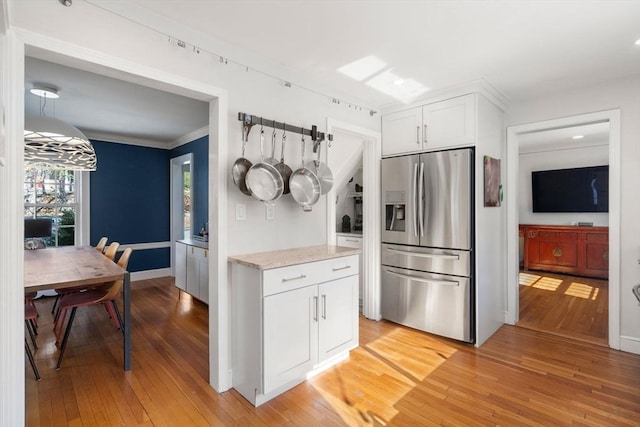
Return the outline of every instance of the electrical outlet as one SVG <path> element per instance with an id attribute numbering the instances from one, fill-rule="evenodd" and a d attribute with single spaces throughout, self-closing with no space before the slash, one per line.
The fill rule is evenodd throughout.
<path id="1" fill-rule="evenodd" d="M 246 220 L 246 205 L 244 204 L 236 204 L 236 220 L 238 221 L 242 221 Z"/>
<path id="2" fill-rule="evenodd" d="M 267 220 L 275 220 L 275 206 L 265 206 L 266 221 Z"/>

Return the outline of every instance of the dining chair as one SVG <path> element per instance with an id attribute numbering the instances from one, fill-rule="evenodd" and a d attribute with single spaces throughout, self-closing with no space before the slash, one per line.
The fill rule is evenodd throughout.
<path id="1" fill-rule="evenodd" d="M 105 249 L 104 254 L 105 256 L 113 261 L 115 260 L 115 256 L 119 247 L 119 243 L 117 242 L 113 242 Z"/>
<path id="2" fill-rule="evenodd" d="M 102 253 L 103 252 L 104 252 L 108 238 L 106 237 L 102 237 L 98 242 L 95 248 L 98 251 Z"/>
<path id="3" fill-rule="evenodd" d="M 54 330 L 58 330 L 58 320 L 60 316 L 60 310 L 58 305 L 62 296 L 69 294 L 84 291 L 89 288 L 86 286 L 78 286 L 74 287 L 60 290 L 55 290 L 58 294 L 52 308 L 52 315 L 56 309 L 54 320 Z M 112 242 L 106 249 L 104 252 L 104 256 L 114 261 L 120 244 L 117 242 Z"/>
<path id="4" fill-rule="evenodd" d="M 25 301 L 25 325 L 28 331 L 32 341 L 35 350 L 38 349 L 35 335 L 37 334 L 36 330 L 35 321 L 38 315 L 37 311 L 34 305 L 29 303 Z M 25 352 L 28 358 L 34 373 L 36 380 L 40 380 L 41 378 L 35 362 L 35 359 L 31 351 L 25 336 Z"/>
<path id="5" fill-rule="evenodd" d="M 60 300 L 59 309 L 60 314 L 57 323 L 56 329 L 57 343 L 59 340 L 59 336 L 63 328 L 67 311 L 71 310 L 65 330 L 64 336 L 60 345 L 60 354 L 55 369 L 59 369 L 61 364 L 77 309 L 80 307 L 103 304 L 110 306 L 117 318 L 121 331 L 124 331 L 122 319 L 115 300 L 119 295 L 123 285 L 123 279 L 119 279 L 84 291 L 64 295 Z M 132 250 L 131 248 L 126 248 L 117 263 L 122 267 L 126 269 Z"/>

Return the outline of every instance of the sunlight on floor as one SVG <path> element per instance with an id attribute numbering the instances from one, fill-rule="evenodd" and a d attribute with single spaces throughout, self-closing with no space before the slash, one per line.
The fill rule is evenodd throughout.
<path id="1" fill-rule="evenodd" d="M 437 339 L 417 331 L 401 328 L 397 328 L 374 341 L 352 351 L 349 359 L 346 363 L 361 367 L 356 374 L 344 375 L 340 369 L 340 365 L 309 380 L 314 387 L 349 426 L 386 425 L 399 413 L 393 406 L 398 402 L 415 388 L 418 382 L 422 381 L 458 350 Z M 367 386 L 382 377 L 389 379 L 384 389 L 372 389 Z M 395 404 L 389 405 L 390 400 Z"/>
<path id="2" fill-rule="evenodd" d="M 567 295 L 581 298 L 586 299 L 596 300 L 599 290 L 599 289 L 582 283 L 572 282 L 564 294 Z"/>
<path id="3" fill-rule="evenodd" d="M 519 284 L 522 285 L 526 286 L 530 286 L 541 278 L 541 276 L 527 273 L 520 273 L 519 276 Z"/>
<path id="4" fill-rule="evenodd" d="M 532 287 L 544 290 L 552 291 L 556 291 L 558 287 L 559 287 L 563 280 L 561 279 L 557 279 L 549 277 L 543 277 L 531 286 Z"/>

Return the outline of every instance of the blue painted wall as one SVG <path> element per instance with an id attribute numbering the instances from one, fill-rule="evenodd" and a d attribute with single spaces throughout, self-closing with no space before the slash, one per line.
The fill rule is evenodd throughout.
<path id="1" fill-rule="evenodd" d="M 208 221 L 208 136 L 206 136 L 171 150 L 137 146 L 92 140 L 98 160 L 97 170 L 90 175 L 90 243 L 95 245 L 102 236 L 108 236 L 109 242 L 116 241 L 122 244 L 165 242 L 170 240 L 170 159 L 188 153 L 193 153 L 192 200 L 194 211 L 193 225 L 195 232 L 199 231 L 201 225 Z M 134 250 L 129 262 L 128 270 L 132 272 L 165 268 L 170 267 L 170 248 Z"/>
<path id="2" fill-rule="evenodd" d="M 92 141 L 98 160 L 97 170 L 90 175 L 90 219 L 91 223 L 90 238 L 91 244 L 95 244 L 101 236 L 107 236 L 110 242 L 117 241 L 123 244 L 162 242 L 170 240 L 170 191 L 169 150 L 98 141 Z M 129 272 L 170 267 L 170 248 L 141 251 L 134 251 L 129 264 Z"/>
<path id="3" fill-rule="evenodd" d="M 174 158 L 189 153 L 193 153 L 192 178 L 192 192 L 193 214 L 192 226 L 194 233 L 198 233 L 202 224 L 208 222 L 208 172 L 209 174 L 208 150 L 209 138 L 205 136 L 189 143 L 180 146 L 170 151 L 169 158 Z"/>

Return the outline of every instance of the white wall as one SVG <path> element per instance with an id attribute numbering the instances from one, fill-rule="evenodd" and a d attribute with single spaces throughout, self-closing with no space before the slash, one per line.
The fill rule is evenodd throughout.
<path id="1" fill-rule="evenodd" d="M 620 224 L 621 231 L 620 246 L 620 300 L 621 344 L 623 350 L 640 353 L 640 307 L 630 291 L 634 284 L 640 283 L 640 266 L 638 262 L 640 255 L 640 199 L 638 195 L 638 185 L 640 181 L 640 108 L 640 75 L 635 75 L 579 90 L 572 90 L 533 100 L 515 102 L 510 106 L 506 121 L 508 126 L 535 122 L 554 118 L 567 117 L 585 113 L 619 108 L 621 112 L 621 128 L 620 132 L 621 148 L 621 178 L 620 197 L 621 201 Z"/>
<path id="2" fill-rule="evenodd" d="M 345 103 L 333 104 L 330 98 L 296 87 L 286 87 L 283 82 L 232 64 L 221 64 L 217 58 L 204 52 L 198 55 L 190 49 L 183 49 L 168 41 L 166 36 L 109 13 L 85 2 L 75 1 L 72 7 L 66 8 L 54 1 L 12 1 L 11 6 L 11 33 L 19 37 L 26 37 L 35 44 L 58 47 L 60 51 L 68 51 L 71 45 L 83 51 L 83 57 L 91 57 L 93 52 L 100 61 L 105 56 L 117 58 L 118 68 L 142 70 L 147 77 L 160 74 L 227 90 L 228 96 L 223 99 L 228 104 L 228 141 L 218 141 L 227 148 L 223 149 L 229 169 L 234 160 L 241 155 L 241 126 L 237 118 L 237 112 L 245 112 L 308 128 L 315 124 L 324 132 L 328 116 L 375 132 L 379 130 L 379 117 L 369 115 L 368 111 L 348 108 Z M 311 213 L 304 213 L 288 195 L 277 204 L 275 221 L 266 221 L 264 205 L 240 193 L 227 175 L 228 198 L 220 201 L 227 208 L 228 222 L 226 233 L 228 237 L 227 254 L 233 254 L 326 243 L 326 197 L 322 197 Z M 15 369 L 16 360 L 22 361 L 21 342 L 7 339 L 8 348 L 3 340 L 0 355 L 1 363 L 13 363 L 15 375 L 6 378 L 18 378 L 8 383 L 20 383 L 25 376 Z M 12 390 L 3 386 L 1 400 L 12 403 L 13 411 L 6 419 L 14 420 L 6 425 L 21 424 L 13 415 L 23 413 L 24 393 L 12 397 L 13 391 L 23 389 L 16 385 Z M 10 267 L 0 262 L 0 278 L 17 277 L 12 288 L 12 296 L 17 297 L 21 291 L 21 268 Z M 289 137 L 285 157 L 293 169 L 299 167 L 300 145 L 292 133 Z M 248 159 L 257 160 L 259 156 L 258 133 L 254 126 L 246 153 Z M 18 320 L 14 298 L 1 298 L 0 311 Z M 235 221 L 236 204 L 246 204 L 246 221 Z M 14 202 L 7 210 L 20 211 L 20 197 L 2 198 Z M 19 183 L 3 182 L 2 187 L 12 189 L 19 196 Z M 210 156 L 210 173 L 215 176 L 218 159 Z M 18 224 L 17 215 L 8 222 L 3 210 L 2 224 Z M 104 72 L 104 67 L 90 67 L 89 71 Z M 18 238 L 5 240 L 13 247 Z M 76 61 L 66 65 L 86 67 Z M 2 61 L 2 67 L 9 67 L 11 61 Z M 1 325 L 16 326 L 10 322 L 2 321 Z M 258 58 L 253 68 L 260 69 Z M 210 335 L 215 336 L 218 331 L 210 330 Z M 307 145 L 307 154 L 311 154 L 311 147 Z M 14 121 L 14 127 L 19 127 L 19 121 Z"/>
<path id="3" fill-rule="evenodd" d="M 604 140 L 604 144 L 587 147 L 557 150 L 533 151 L 520 154 L 518 166 L 518 192 L 519 196 L 518 203 L 519 223 L 524 224 L 538 224 L 569 225 L 573 222 L 592 222 L 596 226 L 608 226 L 608 213 L 533 213 L 532 206 L 531 172 L 533 171 L 604 165 L 608 164 L 608 146 Z"/>

